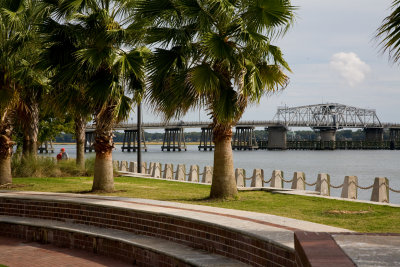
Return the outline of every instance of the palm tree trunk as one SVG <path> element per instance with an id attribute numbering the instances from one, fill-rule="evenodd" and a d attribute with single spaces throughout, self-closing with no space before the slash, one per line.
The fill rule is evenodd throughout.
<path id="1" fill-rule="evenodd" d="M 76 164 L 80 169 L 84 169 L 85 167 L 85 158 L 84 154 L 85 144 L 85 138 L 86 120 L 83 116 L 79 115 L 78 114 L 75 118 L 75 129 L 76 149 Z"/>
<path id="2" fill-rule="evenodd" d="M 0 135 L 0 185 L 9 184 L 7 183 L 12 183 L 11 163 L 12 147 L 13 142 L 6 136 L 4 135 Z"/>
<path id="3" fill-rule="evenodd" d="M 92 191 L 101 191 L 110 192 L 114 191 L 114 181 L 112 159 L 112 151 L 114 147 L 113 137 L 113 133 L 112 131 L 115 119 L 114 120 L 114 116 L 115 105 L 110 104 L 99 113 L 96 117 L 96 121 L 95 140 L 94 147 L 96 154 L 94 170 L 94 178 L 93 182 Z"/>
<path id="4" fill-rule="evenodd" d="M 231 127 L 228 127 L 229 130 L 214 129 L 214 142 L 215 146 L 214 157 L 214 167 L 212 183 L 211 187 L 210 198 L 236 198 L 238 193 L 237 189 L 234 173 L 233 159 L 231 141 L 232 137 Z"/>
<path id="5" fill-rule="evenodd" d="M 27 120 L 24 124 L 25 131 L 24 132 L 23 149 L 22 154 L 24 158 L 37 155 L 38 148 L 39 114 L 39 104 L 35 101 L 33 100 L 30 104 L 30 108 L 31 108 L 30 112 L 27 114 L 27 118 L 24 118 Z"/>
<path id="6" fill-rule="evenodd" d="M 2 115 L 0 119 L 0 185 L 12 183 L 11 162 L 12 150 L 14 143 L 11 139 L 13 128 L 13 124 L 14 112 L 6 109 Z"/>

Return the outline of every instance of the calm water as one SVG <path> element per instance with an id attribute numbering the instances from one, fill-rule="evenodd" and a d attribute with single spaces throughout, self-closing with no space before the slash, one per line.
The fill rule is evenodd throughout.
<path id="1" fill-rule="evenodd" d="M 349 175 L 353 175 L 358 176 L 359 184 L 364 187 L 373 184 L 374 178 L 379 176 L 388 177 L 390 186 L 398 191 L 400 188 L 400 151 L 382 150 L 364 150 L 360 151 L 356 150 L 317 151 L 296 151 L 292 150 L 282 151 L 273 151 L 259 150 L 257 151 L 234 151 L 234 164 L 235 168 L 242 168 L 246 170 L 247 177 L 251 176 L 253 169 L 258 168 L 264 169 L 265 179 L 269 179 L 273 170 L 278 169 L 283 170 L 285 179 L 291 179 L 294 171 L 303 171 L 306 175 L 306 180 L 310 183 L 315 182 L 317 177 L 318 173 L 326 173 L 330 174 L 332 185 L 339 185 L 343 183 L 344 176 Z M 178 164 L 186 164 L 187 168 L 192 164 L 199 164 L 201 171 L 205 165 L 212 165 L 213 161 L 213 152 L 207 151 L 198 151 L 196 145 L 189 145 L 187 152 L 161 152 L 161 145 L 150 145 L 147 152 L 142 152 L 142 161 Z M 136 161 L 136 152 L 122 152 L 118 144 L 113 154 L 113 159 L 118 160 Z M 58 152 L 61 147 L 65 147 L 71 158 L 76 156 L 75 145 L 56 145 L 55 148 Z M 358 190 L 359 199 L 369 200 L 372 189 L 368 190 Z M 390 202 L 400 204 L 400 194 L 390 192 Z M 340 189 L 335 189 L 331 188 L 331 195 L 335 196 L 339 196 L 341 192 Z M 95 153 L 87 153 L 85 157 L 93 157 Z M 290 188 L 290 184 L 285 182 L 285 188 Z M 313 189 L 313 187 L 307 187 L 307 189 Z"/>

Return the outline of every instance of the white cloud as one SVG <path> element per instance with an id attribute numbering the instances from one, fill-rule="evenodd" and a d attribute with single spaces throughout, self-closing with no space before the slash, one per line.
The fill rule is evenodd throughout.
<path id="1" fill-rule="evenodd" d="M 330 62 L 330 66 L 337 72 L 339 73 L 341 77 L 345 79 L 348 84 L 352 87 L 362 82 L 365 78 L 367 73 L 371 70 L 368 64 L 364 62 L 354 53 L 350 52 L 350 53 L 341 52 L 333 55 Z"/>

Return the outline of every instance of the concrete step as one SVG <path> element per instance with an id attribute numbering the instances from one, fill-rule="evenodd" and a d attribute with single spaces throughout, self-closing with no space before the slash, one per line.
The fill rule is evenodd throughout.
<path id="1" fill-rule="evenodd" d="M 93 226 L 56 221 L 14 216 L 8 216 L 0 215 L 0 224 L 7 224 L 20 225 L 32 227 L 36 227 L 43 231 L 43 229 L 50 230 L 56 230 L 68 233 L 76 233 L 103 239 L 117 241 L 121 243 L 132 245 L 137 248 L 138 248 L 164 255 L 182 262 L 190 266 L 230 267 L 250 266 L 246 264 L 233 259 L 228 258 L 202 250 L 193 248 L 163 239 L 140 235 L 137 235 L 132 233 L 119 230 L 95 227 Z M 47 242 L 51 243 L 48 237 Z"/>

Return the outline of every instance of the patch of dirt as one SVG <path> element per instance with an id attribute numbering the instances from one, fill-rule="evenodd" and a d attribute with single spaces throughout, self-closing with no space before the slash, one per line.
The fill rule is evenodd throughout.
<path id="1" fill-rule="evenodd" d="M 111 193 L 123 193 L 128 191 L 126 190 L 115 190 L 111 192 L 109 192 L 102 190 L 98 190 L 94 191 L 90 190 L 86 190 L 86 191 L 75 192 L 75 193 L 82 194 L 94 194 Z"/>
<path id="2" fill-rule="evenodd" d="M 329 211 L 325 211 L 324 213 L 329 214 L 336 214 L 334 215 L 339 214 L 363 214 L 370 213 L 373 211 L 363 210 L 357 211 L 341 210 L 327 210 Z"/>
<path id="3" fill-rule="evenodd" d="M 30 186 L 32 185 L 26 184 L 3 184 L 5 185 L 0 185 L 0 189 L 9 189 L 20 188 Z"/>

